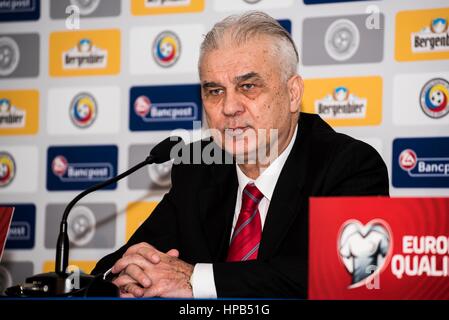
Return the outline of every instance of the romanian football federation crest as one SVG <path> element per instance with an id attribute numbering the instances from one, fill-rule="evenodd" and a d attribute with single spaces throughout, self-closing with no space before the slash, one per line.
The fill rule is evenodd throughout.
<path id="1" fill-rule="evenodd" d="M 181 47 L 181 43 L 177 35 L 170 31 L 164 31 L 159 34 L 156 38 L 153 44 L 153 56 L 155 61 L 159 66 L 164 67 L 170 67 L 175 64 L 178 60 L 180 55 Z"/>

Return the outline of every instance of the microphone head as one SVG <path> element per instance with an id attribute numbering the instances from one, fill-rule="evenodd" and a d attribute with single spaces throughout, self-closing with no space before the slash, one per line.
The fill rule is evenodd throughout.
<path id="1" fill-rule="evenodd" d="M 152 163 L 160 164 L 169 161 L 178 156 L 179 152 L 184 148 L 185 144 L 182 138 L 178 136 L 170 136 L 162 141 L 151 149 L 149 157 Z M 176 146 L 176 148 L 172 153 L 172 149 Z"/>

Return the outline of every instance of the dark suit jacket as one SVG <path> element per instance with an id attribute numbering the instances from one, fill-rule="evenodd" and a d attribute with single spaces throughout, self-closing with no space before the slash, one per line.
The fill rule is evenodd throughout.
<path id="1" fill-rule="evenodd" d="M 100 260 L 92 273 L 97 274 L 110 268 L 123 254 L 129 246 L 141 242 L 147 242 L 164 252 L 176 247 L 180 252 L 180 258 L 189 263 L 213 263 L 214 276 L 218 297 L 307 297 L 308 251 L 308 218 L 309 196 L 388 195 L 389 189 L 387 169 L 379 154 L 369 145 L 345 135 L 337 133 L 317 115 L 301 113 L 295 144 L 282 170 L 272 196 L 264 227 L 257 260 L 231 263 L 225 262 L 232 226 L 238 183 L 234 164 L 208 164 L 175 165 L 172 170 L 172 187 L 149 217 L 122 248 Z"/>

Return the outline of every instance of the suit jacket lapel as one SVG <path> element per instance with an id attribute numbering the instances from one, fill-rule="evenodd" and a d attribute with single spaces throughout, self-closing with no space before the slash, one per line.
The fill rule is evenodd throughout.
<path id="1" fill-rule="evenodd" d="M 229 244 L 229 240 L 232 227 L 238 183 L 234 164 L 230 165 L 213 165 L 211 169 L 213 179 L 212 184 L 199 191 L 200 213 L 200 218 L 202 223 L 204 233 L 210 252 L 211 257 L 213 261 L 224 261 Z"/>
<path id="2" fill-rule="evenodd" d="M 308 129 L 305 123 L 308 119 L 301 120 L 302 114 L 301 114 L 295 143 L 280 175 L 273 194 L 267 214 L 263 231 L 262 238 L 259 250 L 258 259 L 265 259 L 271 257 L 281 243 L 291 224 L 301 210 L 300 206 L 303 201 L 302 191 L 306 176 L 307 170 L 307 152 L 309 141 L 307 133 Z"/>

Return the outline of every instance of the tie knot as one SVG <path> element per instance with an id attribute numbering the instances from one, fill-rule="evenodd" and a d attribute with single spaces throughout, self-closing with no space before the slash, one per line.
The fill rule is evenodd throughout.
<path id="1" fill-rule="evenodd" d="M 242 200 L 249 206 L 257 206 L 264 196 L 261 192 L 255 185 L 254 183 L 248 183 L 245 187 L 243 191 Z"/>

